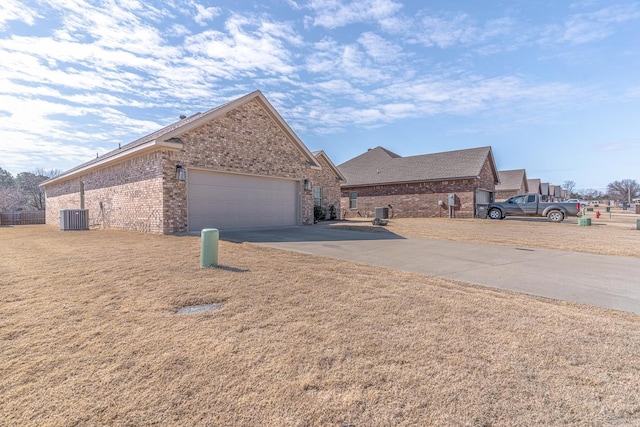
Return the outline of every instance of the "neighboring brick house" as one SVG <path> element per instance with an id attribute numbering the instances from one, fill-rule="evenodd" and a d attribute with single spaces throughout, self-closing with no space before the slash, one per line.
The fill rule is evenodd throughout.
<path id="1" fill-rule="evenodd" d="M 561 186 L 557 185 L 551 185 L 550 183 L 549 188 L 549 201 L 552 202 L 558 202 L 562 200 L 562 190 Z"/>
<path id="2" fill-rule="evenodd" d="M 528 182 L 525 169 L 516 169 L 518 170 L 498 171 L 500 183 L 495 188 L 495 201 L 503 201 L 518 194 L 525 194 L 529 192 Z"/>
<path id="3" fill-rule="evenodd" d="M 334 178 L 332 183 L 325 177 L 322 165 L 290 128 L 260 91 L 256 91 L 204 113 L 195 114 L 70 170 L 42 184 L 46 191 L 46 224 L 59 224 L 59 210 L 87 208 L 91 224 L 103 227 L 164 234 L 197 231 L 203 228 L 230 228 L 264 226 L 287 226 L 313 223 L 313 181 L 323 181 L 324 193 L 330 196 L 339 191 L 339 182 Z"/>
<path id="4" fill-rule="evenodd" d="M 376 147 L 338 166 L 347 180 L 342 185 L 341 209 L 346 216 L 373 216 L 376 207 L 391 207 L 394 217 L 445 217 L 449 216 L 462 217 L 482 216 L 487 203 L 493 200 L 493 194 L 499 179 L 491 147 L 485 147 L 406 157 L 402 157 L 381 147 Z M 449 195 L 454 195 L 455 205 L 449 206 Z"/>
<path id="5" fill-rule="evenodd" d="M 319 207 L 324 216 L 318 219 L 332 219 L 332 212 L 334 219 L 340 219 L 340 202 L 341 194 L 340 183 L 346 181 L 345 177 L 329 158 L 323 150 L 311 152 L 322 167 L 322 170 L 314 170 L 312 180 L 312 189 L 314 197 L 314 208 Z"/>
<path id="6" fill-rule="evenodd" d="M 542 201 L 546 202 L 550 201 L 550 184 L 548 183 L 541 183 L 541 193 L 540 191 Z"/>
<path id="7" fill-rule="evenodd" d="M 541 195 L 542 193 L 541 184 L 541 180 L 539 179 L 529 179 L 527 180 L 528 188 L 528 192 L 533 194 L 537 194 Z"/>

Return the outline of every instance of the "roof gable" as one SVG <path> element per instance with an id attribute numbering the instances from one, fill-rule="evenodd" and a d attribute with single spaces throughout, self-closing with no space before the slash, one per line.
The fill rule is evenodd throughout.
<path id="1" fill-rule="evenodd" d="M 141 153 L 161 149 L 167 149 L 180 150 L 183 146 L 180 136 L 185 133 L 221 116 L 238 107 L 254 100 L 258 101 L 265 110 L 290 138 L 293 143 L 313 168 L 322 168 L 313 155 L 261 92 L 257 90 L 235 100 L 211 109 L 203 113 L 198 113 L 173 123 L 114 150 L 71 169 L 56 177 L 41 184 L 43 186 L 69 179 L 75 176 L 110 164 Z"/>
<path id="2" fill-rule="evenodd" d="M 312 154 L 318 159 L 322 159 L 325 163 L 329 165 L 329 167 L 336 176 L 336 177 L 342 181 L 346 181 L 346 178 L 342 173 L 335 165 L 328 156 L 323 150 L 318 150 L 320 151 L 313 151 Z"/>
<path id="3" fill-rule="evenodd" d="M 541 180 L 539 179 L 528 179 L 527 181 L 528 187 L 528 191 L 531 193 L 541 194 Z"/>
<path id="4" fill-rule="evenodd" d="M 474 178 L 479 177 L 485 162 L 489 161 L 494 175 L 494 181 L 498 182 L 498 177 L 491 147 L 483 147 L 407 157 L 402 157 L 381 147 L 376 147 L 338 166 L 347 179 L 346 185 L 370 185 L 422 181 L 430 181 L 452 179 Z"/>
<path id="5" fill-rule="evenodd" d="M 498 191 L 519 190 L 523 187 L 524 192 L 528 192 L 528 183 L 526 177 L 526 173 L 525 169 L 516 169 L 518 170 L 498 171 L 499 178 L 500 180 L 500 184 L 496 185 L 495 190 Z"/>
<path id="6" fill-rule="evenodd" d="M 549 183 L 541 183 L 541 194 L 544 196 L 548 196 L 549 194 Z"/>

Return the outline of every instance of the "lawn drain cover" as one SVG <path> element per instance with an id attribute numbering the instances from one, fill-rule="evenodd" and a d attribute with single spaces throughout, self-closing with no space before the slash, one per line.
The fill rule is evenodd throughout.
<path id="1" fill-rule="evenodd" d="M 202 312 L 207 311 L 214 311 L 222 309 L 222 305 L 218 304 L 207 304 L 205 305 L 190 306 L 182 308 L 177 311 L 177 314 L 190 314 Z"/>

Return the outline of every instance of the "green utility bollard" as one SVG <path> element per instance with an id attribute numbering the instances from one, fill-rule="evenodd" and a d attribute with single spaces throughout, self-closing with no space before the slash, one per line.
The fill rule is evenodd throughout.
<path id="1" fill-rule="evenodd" d="M 219 231 L 216 229 L 203 229 L 201 232 L 201 249 L 200 266 L 201 268 L 210 267 L 214 267 L 218 265 L 218 251 Z"/>
<path id="2" fill-rule="evenodd" d="M 591 226 L 591 218 L 588 218 L 582 217 L 578 219 L 578 225 L 581 226 Z"/>

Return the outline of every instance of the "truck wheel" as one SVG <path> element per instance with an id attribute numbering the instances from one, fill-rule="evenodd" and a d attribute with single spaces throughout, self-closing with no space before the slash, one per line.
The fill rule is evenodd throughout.
<path id="1" fill-rule="evenodd" d="M 503 219 L 501 211 L 498 209 L 492 208 L 494 209 L 490 209 L 488 213 L 488 217 L 491 219 Z"/>
<path id="2" fill-rule="evenodd" d="M 548 220 L 552 222 L 561 222 L 564 220 L 564 216 L 563 212 L 555 210 L 554 211 L 550 211 L 547 215 Z"/>

